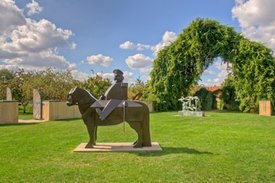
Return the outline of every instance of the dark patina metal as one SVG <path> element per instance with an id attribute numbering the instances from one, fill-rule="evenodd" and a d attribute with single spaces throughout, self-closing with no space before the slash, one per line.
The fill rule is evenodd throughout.
<path id="1" fill-rule="evenodd" d="M 114 70 L 115 78 L 116 83 L 112 85 L 102 97 L 98 100 L 86 90 L 77 87 L 71 90 L 68 95 L 67 100 L 67 105 L 69 106 L 78 104 L 79 109 L 83 120 L 87 128 L 89 135 L 90 139 L 86 147 L 87 148 L 92 148 L 96 143 L 97 130 L 97 126 L 102 126 L 113 125 L 121 123 L 125 121 L 137 132 L 138 138 L 134 143 L 134 147 L 151 146 L 150 130 L 149 121 L 149 109 L 145 104 L 141 102 L 131 101 L 127 100 L 127 83 L 122 83 L 123 79 L 123 74 L 119 69 Z"/>

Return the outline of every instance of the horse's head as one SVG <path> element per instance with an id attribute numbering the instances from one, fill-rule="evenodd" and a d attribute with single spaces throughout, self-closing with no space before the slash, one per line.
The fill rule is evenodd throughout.
<path id="1" fill-rule="evenodd" d="M 79 88 L 80 87 L 76 87 L 72 89 L 71 89 L 68 95 L 67 96 L 67 104 L 68 106 L 77 105 L 86 107 L 90 105 L 97 100 L 96 99 L 96 98 L 91 95 L 87 90 Z"/>
<path id="2" fill-rule="evenodd" d="M 78 103 L 76 95 L 78 89 L 79 91 L 79 88 L 78 87 L 74 87 L 76 88 L 71 89 L 67 96 L 67 104 L 68 106 L 77 105 Z"/>

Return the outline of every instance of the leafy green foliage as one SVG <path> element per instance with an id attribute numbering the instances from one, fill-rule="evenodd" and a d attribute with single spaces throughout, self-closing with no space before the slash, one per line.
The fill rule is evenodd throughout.
<path id="1" fill-rule="evenodd" d="M 203 87 L 199 89 L 195 94 L 195 96 L 198 96 L 201 102 L 202 108 L 202 110 L 211 110 L 213 107 L 213 103 L 214 97 L 212 93 L 205 88 Z"/>
<path id="2" fill-rule="evenodd" d="M 234 31 L 232 27 L 225 26 L 214 20 L 200 18 L 193 21 L 178 37 L 173 43 L 160 51 L 154 61 L 153 68 L 151 75 L 151 91 L 156 97 L 158 103 L 165 105 L 169 109 L 177 109 L 178 98 L 182 96 L 186 96 L 191 88 L 199 79 L 203 71 L 211 65 L 216 57 L 221 57 L 227 62 L 231 62 L 233 66 L 233 74 L 235 79 L 233 84 L 236 90 L 237 99 L 240 103 L 240 109 L 243 111 L 255 111 L 258 105 L 258 101 L 263 98 L 274 101 L 275 97 L 275 64 L 271 50 L 259 43 L 253 42 L 246 39 L 242 36 Z"/>
<path id="3" fill-rule="evenodd" d="M 23 105 L 24 109 L 25 112 L 26 105 L 32 100 L 28 98 L 24 92 L 23 86 L 25 81 L 29 78 L 32 77 L 33 73 L 29 72 L 26 72 L 22 69 L 21 69 L 14 73 L 15 77 L 8 82 L 8 86 L 11 90 L 12 92 L 12 96 L 14 100 L 16 100 Z"/>
<path id="4" fill-rule="evenodd" d="M 103 95 L 110 86 L 111 85 L 111 81 L 109 79 L 105 79 L 101 76 L 100 75 L 96 75 L 92 77 L 91 77 L 87 80 L 82 83 L 82 87 L 86 89 L 92 93 L 96 98 L 98 98 Z"/>
<path id="5" fill-rule="evenodd" d="M 79 85 L 79 83 L 73 79 L 73 78 L 70 72 L 56 72 L 52 69 L 48 69 L 46 70 L 34 73 L 30 76 L 26 78 L 25 79 L 22 86 L 23 92 L 22 92 L 25 97 L 29 100 L 32 100 L 33 94 L 33 89 L 37 89 L 39 92 L 43 100 L 57 100 L 62 101 L 66 100 L 67 95 L 71 88 L 72 88 L 76 85 Z"/>
<path id="6" fill-rule="evenodd" d="M 72 88 L 76 85 L 79 85 L 79 82 L 74 80 L 70 72 L 56 72 L 50 68 L 44 71 L 34 72 L 26 72 L 23 70 L 18 70 L 17 72 L 5 71 L 0 73 L 5 73 L 5 76 L 13 76 L 11 77 L 5 77 L 6 81 L 2 83 L 0 80 L 1 97 L 5 98 L 6 91 L 6 87 L 11 88 L 13 98 L 22 104 L 23 108 L 23 113 L 27 112 L 26 111 L 26 106 L 32 101 L 33 95 L 33 89 L 37 89 L 39 92 L 43 100 L 66 100 L 66 97 L 71 88 Z"/>
<path id="7" fill-rule="evenodd" d="M 15 74 L 9 70 L 7 69 L 0 69 L 0 101 L 1 99 L 4 100 L 6 99 L 6 89 L 8 86 L 8 84 L 10 81 L 11 80 L 15 77 Z"/>
<path id="8" fill-rule="evenodd" d="M 275 96 L 275 62 L 272 56 L 272 51 L 259 43 L 249 41 L 248 39 L 242 38 L 239 43 L 239 46 L 237 47 L 236 54 L 232 60 L 234 77 L 234 85 L 236 90 L 237 98 L 240 103 L 240 109 L 243 111 L 249 111 L 253 112 L 258 110 L 258 104 L 261 99 L 266 99 L 270 100 L 274 102 Z"/>
<path id="9" fill-rule="evenodd" d="M 238 110 L 239 104 L 238 100 L 237 102 L 237 97 L 235 88 L 234 83 L 234 78 L 233 76 L 229 76 L 222 84 L 222 88 L 221 89 L 222 91 L 221 100 L 224 104 L 224 107 L 229 110 Z"/>
<path id="10" fill-rule="evenodd" d="M 128 89 L 128 97 L 131 101 L 132 99 L 137 100 L 144 100 L 148 99 L 149 87 L 150 87 L 148 82 L 146 82 L 146 83 L 141 80 L 139 79 L 141 78 L 136 78 L 138 79 L 134 82 L 136 83 L 131 84 Z"/>

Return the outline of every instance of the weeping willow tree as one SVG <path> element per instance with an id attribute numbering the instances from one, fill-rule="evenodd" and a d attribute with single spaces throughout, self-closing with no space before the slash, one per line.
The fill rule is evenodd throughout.
<path id="1" fill-rule="evenodd" d="M 151 73 L 151 92 L 156 98 L 159 105 L 166 106 L 166 109 L 176 109 L 178 105 L 178 99 L 182 96 L 186 96 L 193 85 L 197 83 L 203 71 L 209 67 L 217 57 L 221 57 L 226 63 L 232 63 L 232 68 L 234 79 L 234 84 L 236 91 L 237 99 L 240 103 L 239 109 L 246 112 L 257 110 L 259 100 L 264 99 L 270 99 L 274 104 L 275 94 L 275 62 L 272 56 L 272 50 L 259 43 L 251 41 L 245 38 L 240 34 L 234 31 L 232 27 L 225 26 L 214 20 L 200 18 L 193 21 L 178 37 L 174 42 L 160 51 L 153 63 L 153 69 Z"/>

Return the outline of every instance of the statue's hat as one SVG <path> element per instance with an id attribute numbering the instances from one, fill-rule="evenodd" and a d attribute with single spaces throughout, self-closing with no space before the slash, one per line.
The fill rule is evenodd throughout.
<path id="1" fill-rule="evenodd" d="M 113 70 L 113 73 L 117 75 L 123 75 L 123 72 L 121 71 L 122 70 L 117 69 Z"/>

